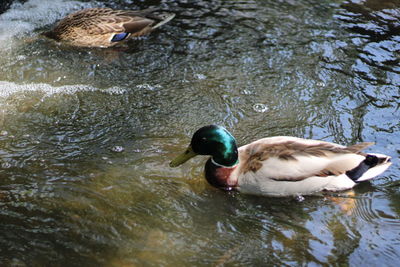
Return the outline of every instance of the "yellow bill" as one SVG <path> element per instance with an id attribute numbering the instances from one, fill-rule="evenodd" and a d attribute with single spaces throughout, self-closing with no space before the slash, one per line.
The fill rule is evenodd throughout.
<path id="1" fill-rule="evenodd" d="M 185 152 L 178 156 L 173 160 L 169 163 L 170 167 L 176 167 L 184 163 L 190 159 L 196 156 L 198 154 L 193 151 L 191 146 L 189 146 L 186 150 Z"/>

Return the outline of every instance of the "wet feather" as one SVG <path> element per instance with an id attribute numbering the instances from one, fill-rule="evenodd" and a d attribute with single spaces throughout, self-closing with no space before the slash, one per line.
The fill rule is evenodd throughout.
<path id="1" fill-rule="evenodd" d="M 127 37 L 120 41 L 125 41 L 133 37 L 138 37 L 149 33 L 155 29 L 171 20 L 175 15 L 171 13 L 164 13 L 156 14 L 156 9 L 149 9 L 137 11 L 114 10 L 110 8 L 89 8 L 78 11 L 67 16 L 58 23 L 53 30 L 44 33 L 44 35 L 55 40 L 65 42 L 73 46 L 92 47 L 109 47 L 120 43 L 114 39 L 115 34 L 128 33 Z"/>
<path id="2" fill-rule="evenodd" d="M 389 156 L 371 153 L 365 153 L 361 151 L 374 143 L 361 143 L 349 146 L 344 146 L 337 144 L 323 141 L 284 136 L 264 138 L 238 148 L 234 138 L 226 129 L 215 125 L 201 127 L 193 136 L 191 142 L 186 152 L 172 161 L 170 166 L 175 167 L 183 163 L 196 155 L 212 155 L 205 165 L 205 175 L 208 182 L 212 185 L 225 190 L 237 190 L 241 192 L 252 194 L 274 196 L 283 196 L 303 194 L 310 194 L 321 191 L 337 191 L 350 189 L 360 182 L 371 179 L 385 171 L 391 164 Z"/>

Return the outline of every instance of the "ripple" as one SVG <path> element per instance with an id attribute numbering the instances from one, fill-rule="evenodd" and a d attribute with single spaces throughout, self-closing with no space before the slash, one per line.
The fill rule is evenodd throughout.
<path id="1" fill-rule="evenodd" d="M 143 89 L 152 91 L 157 90 L 162 88 L 162 86 L 160 85 L 153 85 L 155 86 L 148 84 L 142 84 L 135 86 L 139 89 Z"/>
<path id="2" fill-rule="evenodd" d="M 72 11 L 81 9 L 87 7 L 93 6 L 93 3 L 85 3 L 77 1 L 49 0 L 29 0 L 22 4 L 18 3 L 13 4 L 12 8 L 11 8 L 4 13 L 0 15 L 0 49 L 9 48 L 9 42 L 11 38 L 20 34 L 33 31 L 38 28 L 54 23 L 58 19 L 65 16 Z M 3 45 L 7 43 L 7 46 Z"/>
<path id="3" fill-rule="evenodd" d="M 397 40 L 400 34 L 400 12 L 398 12 L 400 6 L 398 2 L 394 1 L 383 1 L 380 3 L 377 1 L 356 1 L 350 0 L 341 5 L 346 10 L 336 17 L 343 22 L 343 26 L 351 31 L 361 34 L 369 39 L 361 50 L 360 58 L 368 64 L 372 66 L 383 67 L 388 67 L 396 73 L 399 73 L 398 64 L 400 61 L 398 57 L 398 52 L 400 51 L 400 47 Z"/>
<path id="4" fill-rule="evenodd" d="M 260 113 L 263 113 L 268 111 L 268 108 L 266 104 L 258 103 L 257 103 L 253 105 L 253 110 Z"/>
<path id="5" fill-rule="evenodd" d="M 37 1 L 29 0 L 17 5 L 0 17 L 0 26 L 16 26 L 15 36 L 10 29 L 0 29 L 0 35 L 12 49 L 9 54 L 0 48 L 0 130 L 0 164 L 9 163 L 11 168 L 0 168 L 1 262 L 7 264 L 14 258 L 26 265 L 88 265 L 125 266 L 160 265 L 181 266 L 204 265 L 250 266 L 267 265 L 365 265 L 365 251 L 370 251 L 378 261 L 395 265 L 400 238 L 392 233 L 398 229 L 398 192 L 379 191 L 385 184 L 373 181 L 371 186 L 355 192 L 354 198 L 334 204 L 318 197 L 308 197 L 304 200 L 278 199 L 224 192 L 209 185 L 203 175 L 205 158 L 197 157 L 179 168 L 172 169 L 167 166 L 177 147 L 185 148 L 194 130 L 202 125 L 216 123 L 229 126 L 239 142 L 244 143 L 269 135 L 289 135 L 349 143 L 371 140 L 378 142 L 376 148 L 395 157 L 398 141 L 398 96 L 396 59 L 398 36 L 385 26 L 397 24 L 381 8 L 369 7 L 356 12 L 338 8 L 339 1 L 284 0 L 280 1 L 230 1 L 210 0 L 188 1 L 86 1 L 73 6 L 71 0 Z M 120 8 L 144 8 L 158 4 L 164 9 L 176 13 L 176 19 L 150 36 L 133 41 L 117 49 L 76 49 L 41 40 L 24 40 L 49 26 L 68 11 L 86 6 L 103 5 Z M 350 1 L 365 5 L 387 1 Z M 396 180 L 398 168 L 391 168 L 391 179 Z M 58 10 L 64 2 L 66 10 Z M 388 21 L 380 25 L 380 18 Z"/>

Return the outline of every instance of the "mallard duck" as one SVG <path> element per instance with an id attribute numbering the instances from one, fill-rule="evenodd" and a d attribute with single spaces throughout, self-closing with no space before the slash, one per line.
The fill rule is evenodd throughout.
<path id="1" fill-rule="evenodd" d="M 73 13 L 64 18 L 57 24 L 53 30 L 43 33 L 47 37 L 60 41 L 68 43 L 73 46 L 88 47 L 110 47 L 134 37 L 138 37 L 149 33 L 174 18 L 175 14 L 170 13 L 157 15 L 154 13 L 157 9 L 149 9 L 137 11 L 125 10 L 114 10 L 110 8 L 88 8 Z"/>
<path id="2" fill-rule="evenodd" d="M 362 143 L 346 147 L 338 144 L 322 141 L 283 136 L 264 138 L 238 148 L 234 137 L 223 127 L 211 125 L 200 128 L 193 136 L 190 144 L 184 153 L 177 157 L 170 163 L 170 167 L 177 167 L 196 155 L 210 155 L 211 157 L 205 164 L 205 177 L 211 185 L 224 190 L 236 190 L 244 193 L 271 196 L 284 196 L 307 195 L 322 191 L 337 191 L 350 189 L 360 182 L 371 179 L 382 173 L 392 164 L 389 156 L 372 153 L 364 153 L 360 151 L 374 143 Z"/>

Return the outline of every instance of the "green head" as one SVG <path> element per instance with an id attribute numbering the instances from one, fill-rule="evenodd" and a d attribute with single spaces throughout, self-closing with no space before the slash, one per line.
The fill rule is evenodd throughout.
<path id="1" fill-rule="evenodd" d="M 213 125 L 203 127 L 196 131 L 192 138 L 191 143 L 187 150 L 182 154 L 173 160 L 170 164 L 171 167 L 175 167 L 182 164 L 191 158 L 197 155 L 208 155 L 212 156 L 213 161 L 218 164 L 223 166 L 230 167 L 236 164 L 238 160 L 238 154 L 236 142 L 234 138 L 225 128 L 219 126 Z"/>

